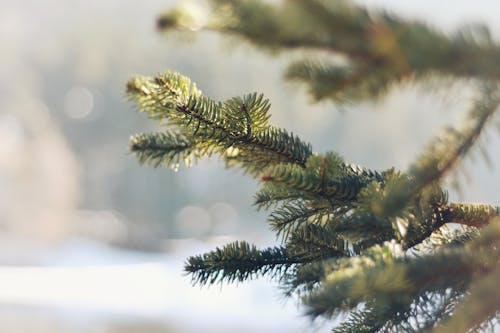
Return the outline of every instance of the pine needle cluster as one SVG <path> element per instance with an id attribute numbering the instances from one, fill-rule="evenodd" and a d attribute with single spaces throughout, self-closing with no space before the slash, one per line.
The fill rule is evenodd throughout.
<path id="1" fill-rule="evenodd" d="M 178 7 L 163 14 L 157 22 L 161 30 L 198 29 L 213 30 L 238 37 L 274 54 L 298 48 L 321 54 L 290 64 L 286 78 L 302 82 L 316 100 L 350 103 L 381 97 L 392 86 L 408 80 L 424 80 L 430 77 L 443 77 L 470 81 L 478 93 L 463 124 L 444 130 L 406 170 L 372 170 L 348 163 L 337 152 L 314 153 L 311 145 L 289 132 L 269 124 L 271 102 L 255 93 L 218 102 L 205 95 L 187 78 L 171 71 L 154 77 L 134 77 L 127 83 L 127 94 L 139 109 L 164 127 L 161 132 L 134 135 L 130 141 L 130 149 L 142 163 L 177 169 L 181 163 L 189 165 L 200 158 L 217 154 L 230 167 L 239 167 L 260 181 L 262 187 L 255 197 L 256 208 L 270 210 L 269 223 L 281 244 L 261 250 L 243 241 L 231 243 L 205 254 L 188 258 L 185 269 L 199 285 L 239 281 L 266 275 L 279 280 L 287 295 L 300 295 L 311 318 L 347 314 L 346 320 L 334 328 L 334 332 L 461 332 L 485 330 L 489 325 L 499 329 L 500 299 L 500 208 L 496 205 L 449 202 L 443 183 L 445 178 L 475 146 L 486 127 L 493 123 L 500 104 L 499 73 L 500 46 L 496 44 L 485 27 L 465 28 L 451 35 L 444 34 L 420 22 L 406 20 L 385 12 L 375 12 L 342 0 L 291 0 L 276 4 L 255 0 L 212 0 L 210 14 L 200 23 L 193 14 Z"/>

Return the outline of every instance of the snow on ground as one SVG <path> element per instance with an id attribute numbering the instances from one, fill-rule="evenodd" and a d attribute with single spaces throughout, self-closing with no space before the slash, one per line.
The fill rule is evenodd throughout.
<path id="1" fill-rule="evenodd" d="M 0 304 L 14 306 L 19 309 L 30 308 L 49 309 L 49 316 L 77 325 L 94 321 L 116 321 L 163 322 L 185 328 L 189 331 L 205 332 L 209 329 L 243 329 L 247 332 L 309 332 L 329 329 L 328 324 L 321 328 L 302 315 L 294 300 L 284 300 L 276 284 L 265 280 L 259 280 L 241 284 L 206 287 L 192 286 L 189 277 L 182 272 L 183 261 L 187 256 L 208 250 L 212 245 L 188 240 L 177 242 L 176 250 L 167 254 L 133 252 L 83 240 L 73 240 L 57 250 L 33 253 L 40 264 L 27 266 L 0 266 Z"/>

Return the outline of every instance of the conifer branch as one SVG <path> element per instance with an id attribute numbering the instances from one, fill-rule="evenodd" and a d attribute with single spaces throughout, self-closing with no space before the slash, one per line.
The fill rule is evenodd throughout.
<path id="1" fill-rule="evenodd" d="M 428 293 L 428 292 L 409 298 L 404 298 L 395 299 L 393 304 L 389 306 L 381 306 L 375 302 L 369 301 L 359 308 L 352 310 L 344 321 L 333 329 L 332 332 L 337 333 L 367 332 L 374 333 L 374 332 L 383 333 L 405 332 L 410 333 L 428 332 L 440 322 L 450 317 L 457 304 L 463 297 L 463 291 L 450 288 L 444 291 Z"/>
<path id="2" fill-rule="evenodd" d="M 347 174 L 362 177 L 367 183 L 371 181 L 383 182 L 387 174 L 390 174 L 394 172 L 394 169 L 392 168 L 386 171 L 378 172 L 380 171 L 370 169 L 354 164 L 344 164 L 344 168 Z"/>
<path id="3" fill-rule="evenodd" d="M 263 250 L 258 250 L 256 247 L 245 242 L 234 242 L 203 255 L 195 256 L 188 258 L 185 268 L 186 272 L 192 275 L 193 281 L 201 285 L 209 284 L 213 284 L 217 282 L 240 282 L 259 275 L 284 273 L 289 268 L 293 265 L 302 262 L 298 257 L 291 256 L 285 248 L 281 247 L 268 248 Z"/>
<path id="4" fill-rule="evenodd" d="M 335 223 L 334 230 L 336 234 L 354 243 L 360 242 L 372 245 L 374 245 L 373 242 L 378 243 L 382 243 L 391 239 L 396 238 L 391 224 L 387 220 L 381 219 L 371 214 L 365 214 L 356 212 L 356 213 L 341 219 Z"/>
<path id="5" fill-rule="evenodd" d="M 430 249 L 423 252 L 434 252 L 438 249 L 444 246 L 462 246 L 466 243 L 471 241 L 477 237 L 482 229 L 480 229 L 463 225 L 458 228 L 450 228 L 445 226 L 439 229 L 435 232 L 426 240 L 426 244 L 424 246 L 430 245 Z"/>
<path id="6" fill-rule="evenodd" d="M 451 203 L 445 213 L 445 219 L 449 222 L 457 223 L 469 226 L 478 227 L 483 227 L 490 223 L 491 219 L 500 216 L 500 207 L 486 204 L 457 203 Z"/>
<path id="7" fill-rule="evenodd" d="M 389 89 L 391 85 L 398 82 L 394 76 L 394 71 L 388 66 L 381 63 L 376 66 L 370 66 L 362 64 L 341 65 L 324 61 L 308 59 L 292 63 L 288 68 L 285 74 L 286 79 L 307 85 L 309 93 L 315 101 L 319 101 L 328 99 L 341 104 L 347 104 L 353 101 L 357 101 L 369 99 L 376 99 Z"/>
<path id="8" fill-rule="evenodd" d="M 374 179 L 378 179 L 382 178 L 380 173 L 369 170 L 352 165 L 345 164 L 339 156 L 332 152 L 322 155 L 313 155 L 309 157 L 306 164 L 303 168 L 296 165 L 276 165 L 263 175 L 262 178 L 268 188 L 286 189 L 290 191 L 301 192 L 305 198 L 309 198 L 317 200 L 324 199 L 341 203 L 346 204 L 354 200 L 361 189 Z"/>
<path id="9" fill-rule="evenodd" d="M 178 7 L 167 12 L 158 20 L 158 25 L 162 30 L 181 29 L 200 29 L 213 30 L 240 37 L 259 47 L 275 52 L 290 49 L 301 48 L 324 51 L 345 56 L 345 61 L 333 65 L 307 61 L 292 64 L 288 71 L 288 78 L 302 80 L 309 85 L 311 94 L 318 100 L 329 98 L 335 101 L 345 101 L 379 97 L 391 84 L 413 78 L 423 78 L 434 75 L 487 79 L 499 79 L 500 67 L 497 60 L 500 56 L 500 47 L 493 42 L 488 29 L 484 26 L 471 26 L 463 28 L 450 35 L 446 35 L 419 21 L 408 21 L 382 11 L 369 11 L 363 7 L 344 0 L 323 1 L 319 0 L 289 0 L 275 5 L 257 0 L 230 1 L 226 0 L 211 0 L 212 12 L 203 24 Z"/>
<path id="10" fill-rule="evenodd" d="M 294 204 L 290 204 L 277 209 L 270 215 L 269 220 L 272 230 L 276 232 L 277 236 L 283 236 L 283 240 L 286 241 L 290 233 L 301 225 L 307 223 L 325 223 L 324 219 L 327 219 L 329 214 L 324 208 L 318 207 L 306 207 L 303 203 L 299 202 Z"/>
<path id="11" fill-rule="evenodd" d="M 332 330 L 333 333 L 348 333 L 353 332 L 366 333 L 370 333 L 379 332 L 384 325 L 384 321 L 379 319 L 373 308 L 366 304 L 362 310 L 356 310 L 351 312 L 346 320 Z"/>
<path id="12" fill-rule="evenodd" d="M 314 257 L 318 260 L 321 259 L 321 260 L 333 258 L 348 257 L 358 253 L 359 249 L 356 244 L 349 246 L 350 244 L 344 239 L 331 230 L 335 228 L 329 228 L 329 225 L 325 226 L 313 224 L 305 224 L 292 231 L 287 243 L 287 248 L 293 253 L 299 253 L 306 257 Z"/>
<path id="13" fill-rule="evenodd" d="M 286 296 L 290 296 L 295 295 L 300 296 L 309 293 L 319 287 L 321 279 L 324 277 L 324 271 L 323 267 L 322 262 L 313 261 L 296 267 L 292 274 L 285 275 L 282 281 L 282 288 Z"/>
<path id="14" fill-rule="evenodd" d="M 436 139 L 415 163 L 409 168 L 409 174 L 415 178 L 417 184 L 416 191 L 439 180 L 456 165 L 456 163 L 468 153 L 477 141 L 489 120 L 498 110 L 500 102 L 500 92 L 496 83 L 488 82 L 481 87 L 481 95 L 475 102 L 470 111 L 464 127 L 460 130 L 450 129 L 446 131 L 443 137 Z"/>
<path id="15" fill-rule="evenodd" d="M 285 130 L 270 127 L 264 131 L 253 135 L 249 139 L 234 141 L 232 145 L 222 154 L 228 167 L 236 166 L 245 168 L 249 172 L 253 174 L 260 174 L 265 169 L 270 166 L 282 163 L 289 164 L 293 164 L 304 167 L 308 158 L 312 153 L 312 146 L 303 142 L 297 137 L 289 133 Z"/>
<path id="16" fill-rule="evenodd" d="M 254 200 L 254 205 L 259 209 L 263 208 L 267 209 L 271 207 L 280 203 L 289 203 L 306 199 L 303 192 L 283 187 L 266 186 L 256 193 Z"/>
<path id="17" fill-rule="evenodd" d="M 496 320 L 492 327 L 497 326 L 500 321 L 500 293 L 498 290 L 498 284 L 500 280 L 500 269 L 497 268 L 495 271 L 477 280 L 470 289 L 468 293 L 454 311 L 454 315 L 450 318 L 442 325 L 437 326 L 431 333 L 442 333 L 469 332 L 478 330 L 482 324 L 492 319 Z"/>
<path id="18" fill-rule="evenodd" d="M 200 154 L 196 152 L 196 144 L 187 140 L 183 137 L 170 132 L 163 132 L 159 133 L 151 133 L 134 135 L 130 140 L 130 151 L 135 154 L 141 164 L 145 163 L 154 165 L 156 167 L 161 165 L 177 167 L 181 161 L 188 165 L 190 164 L 191 155 L 197 158 Z"/>
<path id="19" fill-rule="evenodd" d="M 217 153 L 229 167 L 236 166 L 262 180 L 262 190 L 256 195 L 255 204 L 258 208 L 273 208 L 269 221 L 274 232 L 282 238 L 282 246 L 260 250 L 245 242 L 235 242 L 202 255 L 190 257 L 184 267 L 195 283 L 237 282 L 266 274 L 279 278 L 287 295 L 301 294 L 311 317 L 349 313 L 347 319 L 333 332 L 411 332 L 451 330 L 475 330 L 499 315 L 500 304 L 496 284 L 499 278 L 500 246 L 500 207 L 486 204 L 449 203 L 442 181 L 474 147 L 500 105 L 500 45 L 494 42 L 485 27 L 461 29 L 454 34 L 445 34 L 419 21 L 409 21 L 382 11 L 371 11 L 346 0 L 284 0 L 280 3 L 257 0 L 210 0 L 213 12 L 204 22 L 198 21 L 196 15 L 177 7 L 163 15 L 158 22 L 160 29 L 206 29 L 236 36 L 273 53 L 299 48 L 309 50 L 308 58 L 290 64 L 286 77 L 306 84 L 316 101 L 352 102 L 380 97 L 392 86 L 403 81 L 439 76 L 471 79 L 479 85 L 481 94 L 472 106 L 464 126 L 448 129 L 430 145 L 405 173 L 390 169 L 380 172 L 345 163 L 336 153 L 313 154 L 311 146 L 292 134 L 269 124 L 270 101 L 255 93 L 219 102 L 203 95 L 189 79 L 171 71 L 156 77 L 137 77 L 129 81 L 126 92 L 141 110 L 167 127 L 164 133 L 141 134 L 131 138 L 130 147 L 141 163 L 177 167 L 181 161 L 187 163 Z M 448 223 L 462 224 L 461 232 L 446 233 Z"/>
<path id="20" fill-rule="evenodd" d="M 477 280 L 479 276 L 488 276 L 495 273 L 500 255 L 500 223 L 494 223 L 484 230 L 479 237 L 462 247 L 454 247 L 445 249 L 436 253 L 416 258 L 402 257 L 394 257 L 382 247 L 375 247 L 362 256 L 343 260 L 338 263 L 335 270 L 325 276 L 325 281 L 322 287 L 307 298 L 306 302 L 309 306 L 311 316 L 326 315 L 331 315 L 339 311 L 351 310 L 358 304 L 364 302 L 373 302 L 379 307 L 392 306 L 391 301 L 397 294 L 399 299 L 407 297 L 411 299 L 426 292 L 442 292 L 450 288 L 461 290 Z"/>
<path id="21" fill-rule="evenodd" d="M 442 198 L 442 191 L 438 185 L 441 180 L 458 162 L 473 147 L 488 121 L 498 109 L 500 102 L 500 96 L 496 84 L 489 83 L 484 85 L 482 99 L 477 100 L 470 111 L 467 125 L 461 130 L 447 130 L 448 135 L 431 145 L 417 161 L 411 165 L 407 174 L 386 174 L 387 178 L 384 183 L 372 183 L 363 190 L 362 201 L 364 206 L 373 212 L 377 217 L 385 217 L 394 221 L 404 221 L 404 230 L 408 228 L 409 224 L 407 216 L 412 216 L 422 214 L 422 208 L 428 207 L 431 214 L 433 209 L 444 210 L 444 202 Z M 425 218 L 425 213 L 420 220 L 421 226 L 413 230 L 422 230 L 421 235 L 410 235 L 415 240 L 406 239 L 405 243 L 415 245 L 416 238 L 422 240 L 429 236 L 431 232 L 440 227 L 443 223 L 435 223 L 440 221 L 442 215 L 436 214 L 438 220 Z M 425 221 L 431 222 L 426 226 L 421 223 Z M 402 238 L 406 238 L 403 234 Z"/>
<path id="22" fill-rule="evenodd" d="M 313 48 L 343 51 L 356 58 L 367 58 L 369 45 L 349 41 L 350 33 L 365 34 L 365 24 L 369 14 L 365 10 L 351 6 L 346 1 L 337 1 L 329 5 L 322 1 L 306 1 L 302 0 L 294 1 L 286 1 L 280 5 L 274 5 L 258 0 L 231 1 L 225 0 L 211 0 L 212 12 L 204 29 L 217 31 L 241 37 L 259 47 L 275 51 L 285 48 Z M 174 7 L 174 10 L 166 13 L 160 17 L 159 22 L 165 21 L 168 16 L 170 24 L 159 24 L 163 29 L 182 28 L 190 28 L 179 21 L 183 14 Z M 292 19 L 300 17 L 300 21 Z M 172 15 L 175 11 L 178 15 Z"/>
<path id="23" fill-rule="evenodd" d="M 270 103 L 262 95 L 252 94 L 247 95 L 242 98 L 236 97 L 222 103 L 214 101 L 202 95 L 200 91 L 186 78 L 176 73 L 168 72 L 155 78 L 143 77 L 137 77 L 129 81 L 127 85 L 127 91 L 131 99 L 135 100 L 141 111 L 145 111 L 152 118 L 176 127 L 185 140 L 196 143 L 197 150 L 191 152 L 201 151 L 207 155 L 217 151 L 226 161 L 228 166 L 237 165 L 243 167 L 249 172 L 256 174 L 269 165 L 281 163 L 289 163 L 305 166 L 308 157 L 312 154 L 310 145 L 303 142 L 295 136 L 286 131 L 272 127 L 268 124 Z M 160 138 L 143 142 L 141 149 L 141 156 L 143 160 L 151 159 L 157 161 L 159 154 L 155 149 Z M 166 144 L 160 148 L 164 153 L 162 157 L 175 152 L 165 153 Z M 150 148 L 143 145 L 147 143 L 151 144 Z M 171 146 L 174 150 L 179 148 Z"/>

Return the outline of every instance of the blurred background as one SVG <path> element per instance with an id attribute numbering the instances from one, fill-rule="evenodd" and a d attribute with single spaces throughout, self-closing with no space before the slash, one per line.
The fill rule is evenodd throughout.
<path id="1" fill-rule="evenodd" d="M 251 203 L 259 184 L 238 170 L 225 170 L 218 159 L 206 160 L 189 169 L 172 170 L 141 167 L 127 149 L 129 135 L 155 129 L 155 124 L 136 112 L 124 95 L 125 82 L 134 74 L 154 75 L 170 68 L 191 77 L 206 94 L 218 100 L 254 91 L 263 92 L 272 102 L 272 123 L 293 131 L 319 151 L 336 150 L 349 161 L 380 170 L 392 166 L 404 169 L 432 136 L 445 124 L 455 124 L 463 115 L 467 97 L 458 87 L 433 89 L 417 84 L 398 87 L 380 102 L 340 108 L 329 104 L 312 105 L 302 89 L 282 81 L 282 70 L 295 54 L 272 57 L 240 42 L 228 41 L 213 33 L 202 33 L 188 43 L 182 40 L 185 36 L 165 36 L 155 31 L 155 18 L 175 0 L 126 1 L 120 0 L 0 0 L 0 332 L 47 333 L 72 332 L 113 333 L 146 332 L 295 332 L 329 331 L 330 326 L 304 318 L 296 300 L 285 300 L 276 283 L 265 279 L 239 285 L 205 288 L 193 287 L 181 269 L 185 258 L 241 238 L 263 247 L 277 244 L 273 234 L 267 229 L 266 212 L 256 212 Z M 409 17 L 424 20 L 448 32 L 466 23 L 482 22 L 488 25 L 497 41 L 500 37 L 500 3 L 496 0 L 439 2 L 433 1 L 359 0 L 367 5 L 385 8 Z M 449 187 L 452 200 L 499 202 L 500 137 L 492 130 L 482 141 L 491 153 L 489 163 L 478 153 L 458 171 L 461 188 Z"/>

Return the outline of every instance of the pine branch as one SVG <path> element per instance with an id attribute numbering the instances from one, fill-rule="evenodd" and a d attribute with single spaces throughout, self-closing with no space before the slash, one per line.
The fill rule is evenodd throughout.
<path id="1" fill-rule="evenodd" d="M 374 333 L 379 332 L 380 328 L 384 325 L 384 322 L 380 320 L 374 312 L 373 309 L 366 305 L 365 308 L 361 310 L 352 311 L 346 320 L 332 330 L 332 333 L 349 333 L 353 332 L 364 333 Z"/>
<path id="2" fill-rule="evenodd" d="M 447 210 L 445 219 L 450 222 L 476 227 L 483 227 L 489 224 L 490 220 L 496 217 L 500 216 L 500 206 L 496 206 L 485 204 L 456 203 L 455 203 L 449 205 Z"/>
<path id="3" fill-rule="evenodd" d="M 261 95 L 254 93 L 220 102 L 203 95 L 189 79 L 171 71 L 156 77 L 136 77 L 127 83 L 127 92 L 140 109 L 169 129 L 163 133 L 142 134 L 132 137 L 129 147 L 141 163 L 177 167 L 182 160 L 187 164 L 202 157 L 218 153 L 229 167 L 236 166 L 261 179 L 264 187 L 256 196 L 255 203 L 259 208 L 274 208 L 269 219 L 273 231 L 283 238 L 283 246 L 260 250 L 245 242 L 235 242 L 205 254 L 188 258 L 185 269 L 199 285 L 240 281 L 267 274 L 279 278 L 287 294 L 303 293 L 310 317 L 349 313 L 348 319 L 333 332 L 371 332 L 472 331 L 498 316 L 500 305 L 496 284 L 499 279 L 500 245 L 499 207 L 485 204 L 449 203 L 441 182 L 474 147 L 499 107 L 500 50 L 485 28 L 463 29 L 452 35 L 446 35 L 418 21 L 408 21 L 381 11 L 370 11 L 346 0 L 284 0 L 281 4 L 259 0 L 211 0 L 213 14 L 203 23 L 178 6 L 162 16 L 158 23 L 163 30 L 183 28 L 213 30 L 239 37 L 274 53 L 294 49 L 306 49 L 318 57 L 295 62 L 288 69 L 286 78 L 305 83 L 315 99 L 345 102 L 378 98 L 392 86 L 403 81 L 438 76 L 473 79 L 480 85 L 482 94 L 474 103 L 463 126 L 446 130 L 404 173 L 391 169 L 381 172 L 346 164 L 336 153 L 312 154 L 312 147 L 292 134 L 269 124 L 270 103 Z M 462 233 L 446 234 L 446 223 L 458 223 L 467 227 Z"/>
<path id="4" fill-rule="evenodd" d="M 362 308 L 351 311 L 346 319 L 332 330 L 336 333 L 367 332 L 380 333 L 384 332 L 397 333 L 401 332 L 410 333 L 415 333 L 426 332 L 433 327 L 444 318 L 450 317 L 455 306 L 463 297 L 463 292 L 451 289 L 441 292 L 427 293 L 427 292 L 393 306 L 381 307 L 375 303 L 371 302 L 366 303 Z"/>
<path id="5" fill-rule="evenodd" d="M 473 148 L 488 122 L 488 121 L 498 110 L 500 102 L 500 93 L 497 83 L 487 82 L 481 88 L 481 94 L 473 105 L 465 122 L 465 126 L 461 130 L 450 129 L 446 131 L 442 137 L 435 140 L 422 155 L 409 169 L 409 174 L 415 178 L 417 187 L 414 191 L 419 191 L 426 186 L 439 180 L 456 165 L 458 161 L 462 158 Z"/>
<path id="6" fill-rule="evenodd" d="M 395 259 L 388 247 L 375 246 L 363 255 L 359 257 L 347 258 L 337 261 L 332 268 L 330 268 L 331 273 L 325 275 L 325 280 L 320 288 L 304 299 L 304 301 L 308 308 L 307 314 L 314 318 L 320 315 L 332 316 L 341 312 L 352 310 L 359 304 L 363 302 L 372 302 L 377 290 L 384 290 L 388 292 L 392 290 L 404 290 L 409 286 L 403 271 L 394 265 Z M 382 267 L 386 269 L 384 273 L 376 276 L 372 273 Z M 392 296 L 397 293 L 391 293 Z"/>
<path id="7" fill-rule="evenodd" d="M 389 169 L 384 171 L 378 171 L 354 164 L 345 164 L 343 167 L 347 175 L 353 175 L 359 177 L 367 184 L 374 181 L 379 183 L 383 183 L 388 175 L 392 174 L 396 172 L 394 168 Z"/>
<path id="8" fill-rule="evenodd" d="M 257 193 L 254 198 L 254 205 L 259 209 L 267 209 L 280 203 L 286 204 L 290 204 L 296 201 L 300 201 L 306 199 L 312 199 L 305 197 L 303 192 L 282 187 L 276 187 L 266 186 Z"/>
<path id="9" fill-rule="evenodd" d="M 326 223 L 326 221 L 329 217 L 330 213 L 325 208 L 317 207 L 308 207 L 298 201 L 297 203 L 284 206 L 277 209 L 270 215 L 269 220 L 272 230 L 276 232 L 277 236 L 282 236 L 284 241 L 287 241 L 290 233 L 301 225 L 308 223 Z"/>
<path id="10" fill-rule="evenodd" d="M 369 246 L 374 245 L 374 243 L 380 243 L 396 238 L 392 227 L 389 221 L 377 217 L 372 214 L 366 214 L 355 212 L 357 213 L 345 217 L 336 222 L 334 228 L 335 233 L 345 239 L 355 243 L 362 243 L 369 244 Z"/>
<path id="11" fill-rule="evenodd" d="M 500 323 L 499 308 L 500 310 L 500 293 L 498 290 L 498 283 L 500 280 L 500 268 L 495 271 L 477 280 L 471 288 L 459 306 L 455 310 L 453 316 L 431 332 L 438 333 L 468 332 L 475 331 L 480 327 L 482 323 L 496 318 L 496 324 Z"/>
<path id="12" fill-rule="evenodd" d="M 198 157 L 201 155 L 197 150 L 196 143 L 189 141 L 180 135 L 169 132 L 164 132 L 160 133 L 154 133 L 133 135 L 130 140 L 130 151 L 136 155 L 141 164 L 151 164 L 158 168 L 159 165 L 177 167 L 182 160 L 186 165 L 190 165 L 191 156 Z M 209 152 L 204 153 L 209 154 Z"/>
<path id="13" fill-rule="evenodd" d="M 291 232 L 290 236 L 287 240 L 287 248 L 292 253 L 301 254 L 301 258 L 310 258 L 311 260 L 323 260 L 333 258 L 348 257 L 357 254 L 360 249 L 356 244 L 351 244 L 341 237 L 338 236 L 329 225 L 324 226 L 315 224 L 307 223 L 296 228 Z"/>
<path id="14" fill-rule="evenodd" d="M 380 218 L 384 217 L 392 222 L 395 230 L 407 247 L 411 247 L 426 238 L 443 223 L 451 221 L 444 221 L 441 212 L 445 210 L 443 196 L 439 184 L 442 179 L 474 145 L 489 120 L 498 109 L 500 102 L 500 97 L 496 84 L 489 83 L 484 85 L 482 99 L 476 101 L 469 114 L 469 118 L 466 125 L 461 131 L 451 130 L 446 131 L 451 134 L 433 144 L 410 168 L 408 174 L 386 173 L 386 180 L 382 183 L 372 182 L 363 189 L 358 200 L 363 208 Z M 410 229 L 414 231 L 421 230 L 420 234 L 416 233 L 406 233 Z M 415 221 L 417 226 L 410 226 L 410 221 Z M 490 214 L 490 208 L 484 214 Z"/>
<path id="15" fill-rule="evenodd" d="M 432 234 L 429 238 L 418 247 L 414 248 L 418 251 L 422 250 L 422 252 L 434 252 L 444 246 L 462 246 L 466 243 L 474 239 L 478 236 L 480 229 L 463 225 L 457 228 L 453 227 L 449 227 L 445 225 Z"/>
<path id="16" fill-rule="evenodd" d="M 424 311 L 430 312 L 423 316 L 419 323 L 420 327 L 420 331 L 426 332 L 439 325 L 442 325 L 442 323 L 452 316 L 456 307 L 462 300 L 464 296 L 464 292 L 461 290 L 456 290 L 450 289 L 441 294 L 433 295 L 438 297 L 437 301 L 435 297 L 423 299 L 421 307 L 426 309 Z"/>
<path id="17" fill-rule="evenodd" d="M 272 5 L 263 1 L 249 0 L 236 1 L 220 0 L 211 1 L 213 9 L 205 29 L 218 31 L 242 37 L 257 46 L 274 51 L 284 48 L 303 48 L 303 47 L 343 51 L 349 51 L 349 56 L 360 58 L 367 57 L 369 45 L 349 40 L 353 33 L 360 36 L 365 32 L 367 19 L 369 15 L 365 10 L 348 5 L 346 1 L 338 1 L 328 4 L 323 1 L 310 0 L 286 1 L 279 5 Z M 178 27 L 183 28 L 178 19 L 170 15 L 172 23 L 167 28 Z"/>
<path id="18" fill-rule="evenodd" d="M 495 44 L 488 29 L 483 26 L 468 26 L 451 35 L 446 35 L 418 21 L 408 21 L 383 11 L 371 11 L 344 0 L 289 0 L 275 5 L 256 0 L 212 0 L 212 12 L 205 22 L 199 22 L 189 13 L 177 7 L 164 14 L 158 22 L 162 30 L 180 29 L 200 29 L 213 30 L 239 37 L 257 46 L 272 52 L 300 48 L 324 51 L 345 56 L 344 61 L 338 64 L 324 64 L 308 60 L 290 65 L 287 77 L 306 82 L 316 100 L 329 99 L 336 101 L 357 101 L 367 98 L 378 98 L 388 87 L 405 79 L 424 78 L 435 75 L 485 79 L 498 79 L 500 72 L 497 59 L 500 55 L 500 46 Z"/>
<path id="19" fill-rule="evenodd" d="M 283 282 L 286 294 L 299 293 L 309 294 L 314 290 L 321 286 L 322 280 L 326 279 L 328 275 L 336 271 L 340 270 L 348 259 L 341 259 L 358 256 L 366 250 L 381 241 L 379 240 L 366 240 L 355 242 L 350 242 L 336 232 L 336 227 L 331 225 L 323 226 L 306 224 L 293 231 L 286 245 L 290 252 L 298 254 L 304 259 L 308 259 L 307 263 L 295 267 L 294 273 L 286 276 Z"/>
<path id="20" fill-rule="evenodd" d="M 293 63 L 286 69 L 285 78 L 292 81 L 303 83 L 308 86 L 308 91 L 314 101 L 319 101 L 327 99 L 331 100 L 336 103 L 347 104 L 353 101 L 357 101 L 371 99 L 376 99 L 388 91 L 390 87 L 402 79 L 398 79 L 398 75 L 390 66 L 380 63 L 376 66 L 361 64 L 355 64 L 345 65 L 323 60 L 318 60 L 307 59 Z"/>
<path id="21" fill-rule="evenodd" d="M 392 303 L 396 296 L 400 299 L 413 299 L 417 296 L 429 292 L 443 292 L 449 288 L 460 290 L 466 288 L 480 276 L 489 276 L 495 272 L 500 255 L 500 223 L 493 223 L 481 233 L 479 237 L 462 247 L 447 248 L 433 254 L 414 258 L 404 257 L 394 257 L 388 247 L 374 247 L 360 257 L 343 259 L 337 263 L 336 270 L 325 276 L 325 281 L 322 287 L 306 299 L 306 303 L 309 307 L 310 316 L 331 315 L 341 311 L 351 310 L 359 304 L 365 302 L 371 302 L 378 307 L 393 307 Z"/>
<path id="22" fill-rule="evenodd" d="M 268 167 L 281 163 L 290 164 L 294 164 L 303 168 L 307 160 L 312 153 L 312 146 L 303 142 L 297 137 L 284 130 L 271 127 L 262 132 L 257 133 L 247 140 L 240 140 L 233 142 L 232 146 L 222 154 L 226 162 L 226 166 L 230 167 L 234 166 L 243 167 L 252 174 L 259 174 Z"/>
<path id="23" fill-rule="evenodd" d="M 291 256 L 285 248 L 281 247 L 268 248 L 264 250 L 258 250 L 256 247 L 245 242 L 234 242 L 203 255 L 189 257 L 184 270 L 191 275 L 194 282 L 202 285 L 209 284 L 213 284 L 217 282 L 232 282 L 237 281 L 241 282 L 258 275 L 263 275 L 267 274 L 278 275 L 282 274 L 293 265 L 302 262 L 298 257 Z"/>
<path id="24" fill-rule="evenodd" d="M 268 188 L 280 188 L 303 193 L 304 197 L 316 200 L 324 199 L 344 205 L 356 199 L 357 194 L 374 178 L 377 179 L 381 174 L 379 173 L 345 164 L 339 156 L 332 152 L 322 155 L 313 155 L 308 159 L 304 169 L 295 165 L 277 165 L 265 172 L 262 178 Z"/>
<path id="25" fill-rule="evenodd" d="M 129 81 L 127 85 L 127 91 L 131 99 L 135 100 L 140 109 L 148 113 L 151 118 L 158 120 L 176 128 L 185 139 L 190 142 L 196 142 L 196 149 L 192 152 L 201 152 L 207 155 L 217 151 L 226 161 L 228 166 L 237 165 L 244 168 L 250 173 L 257 174 L 264 168 L 270 165 L 281 163 L 289 163 L 305 166 L 306 161 L 311 154 L 311 147 L 286 131 L 272 127 L 268 124 L 270 103 L 262 95 L 250 94 L 241 98 L 237 97 L 224 102 L 216 102 L 202 95 L 200 91 L 186 78 L 176 73 L 168 72 L 155 78 L 137 77 Z M 165 156 L 164 153 L 155 152 L 153 148 L 142 152 L 143 160 L 152 159 L 157 161 L 159 156 Z M 164 151 L 164 145 L 158 149 Z"/>
<path id="26" fill-rule="evenodd" d="M 406 235 L 403 235 L 404 241 L 403 243 L 406 248 L 412 248 L 417 245 L 420 244 L 431 236 L 435 232 L 448 222 L 447 217 L 447 209 L 446 202 L 441 202 L 432 200 L 430 203 L 424 200 L 419 210 L 415 211 L 415 216 L 410 214 L 409 219 L 405 221 Z M 395 227 L 401 227 L 400 225 Z"/>

